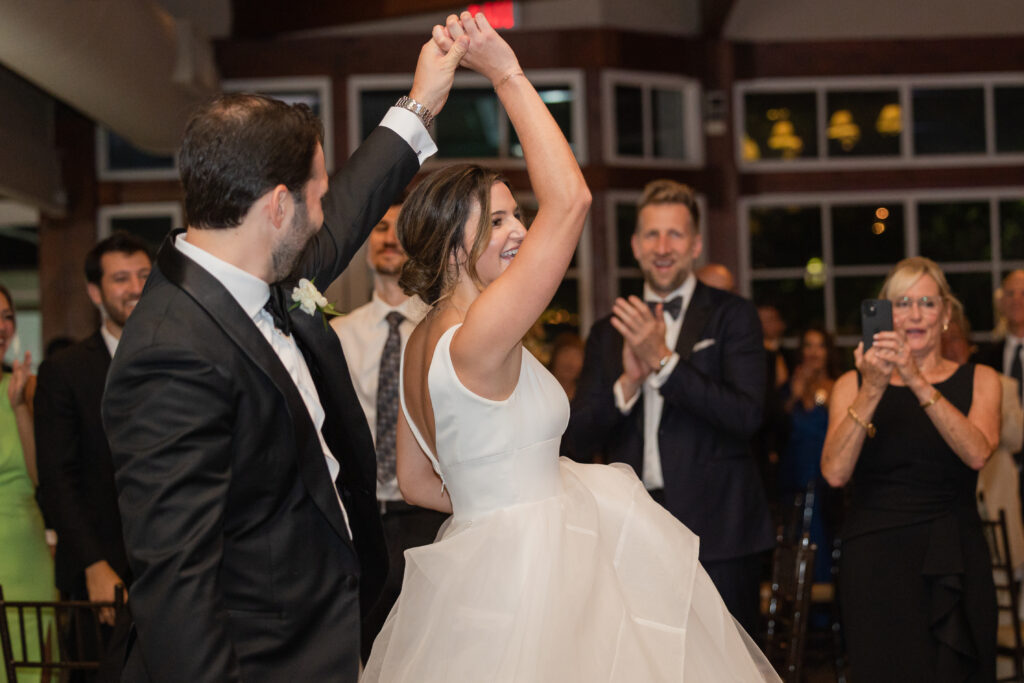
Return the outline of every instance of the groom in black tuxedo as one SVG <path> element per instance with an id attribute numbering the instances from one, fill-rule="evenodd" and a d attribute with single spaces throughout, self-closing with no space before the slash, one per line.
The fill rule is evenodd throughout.
<path id="1" fill-rule="evenodd" d="M 563 443 L 563 452 L 585 463 L 601 452 L 608 461 L 631 464 L 654 498 L 700 537 L 700 559 L 730 611 L 751 635 L 757 633 L 761 555 L 774 545 L 765 494 L 751 451 L 751 440 L 760 425 L 765 393 L 765 365 L 760 324 L 754 305 L 735 294 L 703 285 L 693 275 L 693 265 L 701 251 L 698 206 L 690 187 L 662 179 L 649 183 L 639 204 L 637 226 L 632 239 L 633 252 L 645 277 L 644 298 L 617 299 L 612 315 L 594 324 L 587 341 L 584 362 Z"/>
<path id="2" fill-rule="evenodd" d="M 339 275 L 377 222 L 435 148 L 425 127 L 445 102 L 464 44 L 444 54 L 431 42 L 423 47 L 410 96 L 401 98 L 328 186 L 322 147 L 322 128 L 309 109 L 253 95 L 225 95 L 195 112 L 186 129 L 179 158 L 189 228 L 169 234 L 112 362 L 102 411 L 112 453 L 133 583 L 129 599 L 134 621 L 123 681 L 357 681 L 361 606 L 370 606 L 386 575 L 387 554 L 375 494 L 376 467 L 372 441 L 338 341 L 311 299 L 292 307 L 292 289 L 302 277 L 323 289 Z"/>

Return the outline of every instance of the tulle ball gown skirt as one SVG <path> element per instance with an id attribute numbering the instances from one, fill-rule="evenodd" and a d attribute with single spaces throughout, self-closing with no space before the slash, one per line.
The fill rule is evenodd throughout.
<path id="1" fill-rule="evenodd" d="M 631 469 L 625 466 L 583 465 L 560 459 L 561 491 L 545 499 L 498 509 L 468 520 L 449 519 L 434 544 L 408 550 L 402 593 L 376 642 L 362 679 L 366 682 L 539 683 L 775 681 L 779 679 L 758 649 L 732 618 L 698 560 L 699 541 L 694 534 L 651 499 Z"/>

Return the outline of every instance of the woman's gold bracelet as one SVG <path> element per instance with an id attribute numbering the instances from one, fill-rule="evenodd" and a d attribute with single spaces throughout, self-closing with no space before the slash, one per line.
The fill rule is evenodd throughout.
<path id="1" fill-rule="evenodd" d="M 920 404 L 922 408 L 926 409 L 932 405 L 938 402 L 943 397 L 940 391 L 936 389 L 930 399 Z"/>
<path id="2" fill-rule="evenodd" d="M 876 434 L 876 429 L 874 425 L 861 419 L 852 406 L 848 406 L 848 415 L 862 428 L 866 431 L 868 437 L 873 438 Z"/>

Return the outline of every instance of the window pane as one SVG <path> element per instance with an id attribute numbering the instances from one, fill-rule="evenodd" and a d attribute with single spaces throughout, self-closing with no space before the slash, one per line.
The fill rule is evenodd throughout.
<path id="1" fill-rule="evenodd" d="M 897 90 L 827 92 L 828 124 L 827 135 L 829 157 L 839 158 L 873 156 L 898 156 L 900 152 L 901 125 L 899 95 Z"/>
<path id="2" fill-rule="evenodd" d="M 637 213 L 635 203 L 617 203 L 615 207 L 616 225 L 616 241 L 618 253 L 617 264 L 620 268 L 636 267 L 637 265 L 632 253 L 631 238 L 635 231 Z"/>
<path id="3" fill-rule="evenodd" d="M 918 204 L 919 240 L 920 254 L 938 261 L 970 261 L 989 260 L 991 256 L 990 233 L 989 227 L 990 219 L 989 204 L 986 200 L 942 203 L 923 203 Z"/>
<path id="4" fill-rule="evenodd" d="M 633 296 L 642 297 L 644 281 L 642 277 L 631 277 L 627 278 L 620 278 L 619 283 L 619 292 L 618 296 L 623 297 Z"/>
<path id="5" fill-rule="evenodd" d="M 904 257 L 904 213 L 902 204 L 881 204 L 833 206 L 831 210 L 833 241 L 833 258 L 836 265 L 894 263 Z"/>
<path id="6" fill-rule="evenodd" d="M 999 216 L 1001 232 L 1001 253 L 1004 260 L 1015 259 L 1024 259 L 1024 199 L 999 201 Z"/>
<path id="7" fill-rule="evenodd" d="M 820 258 L 822 253 L 821 236 L 821 212 L 819 207 L 751 208 L 749 220 L 752 264 L 753 268 L 764 268 L 806 266 L 811 258 Z"/>
<path id="8" fill-rule="evenodd" d="M 378 125 L 390 107 L 402 96 L 407 94 L 408 90 L 365 90 L 360 93 L 360 141 L 365 140 Z"/>
<path id="9" fill-rule="evenodd" d="M 791 333 L 804 329 L 813 324 L 823 324 L 825 317 L 823 289 L 819 288 L 809 288 L 801 279 L 787 279 L 783 280 L 764 280 L 752 282 L 752 293 L 754 302 L 769 302 L 776 306 Z"/>
<path id="10" fill-rule="evenodd" d="M 28 269 L 35 270 L 38 266 L 38 228 L 34 226 L 12 226 L 0 228 L 0 268 L 7 269 Z"/>
<path id="11" fill-rule="evenodd" d="M 571 279 L 564 279 L 558 289 L 553 299 L 549 305 L 548 310 L 567 314 L 564 322 L 570 322 L 569 316 L 578 323 L 579 303 L 579 288 L 578 281 Z"/>
<path id="12" fill-rule="evenodd" d="M 625 156 L 643 156 L 643 125 L 642 92 L 641 88 L 621 85 L 616 85 L 615 91 L 617 154 Z"/>
<path id="13" fill-rule="evenodd" d="M 964 311 L 974 331 L 984 331 L 991 330 L 994 325 L 992 302 L 993 291 L 992 286 L 991 273 L 987 272 L 971 273 L 946 273 L 946 278 L 954 295 L 963 303 Z"/>
<path id="14" fill-rule="evenodd" d="M 489 88 L 452 90 L 444 108 L 444 115 L 437 118 L 434 126 L 438 149 L 438 158 L 491 158 L 499 156 L 498 137 L 498 118 L 499 106 L 497 98 L 493 90 Z"/>
<path id="15" fill-rule="evenodd" d="M 573 91 L 566 85 L 538 87 L 537 89 L 541 97 L 546 104 L 553 117 L 558 124 L 573 150 L 577 152 L 573 137 L 572 124 Z M 518 136 L 509 122 L 509 134 L 510 144 L 509 153 L 511 157 L 522 158 L 523 152 Z"/>
<path id="16" fill-rule="evenodd" d="M 149 154 L 133 146 L 130 142 L 111 131 L 107 132 L 107 154 L 109 170 L 119 171 L 124 170 L 142 170 L 173 169 L 175 165 L 175 160 L 173 155 L 162 156 Z"/>
<path id="17" fill-rule="evenodd" d="M 665 90 L 653 89 L 651 93 L 652 98 L 653 132 L 654 136 L 653 152 L 655 157 L 680 159 L 685 158 L 684 123 L 683 94 L 680 90 Z"/>
<path id="18" fill-rule="evenodd" d="M 860 303 L 865 299 L 877 298 L 885 277 L 881 276 L 836 277 L 835 284 L 835 301 L 836 333 L 840 335 L 861 335 L 861 324 Z"/>
<path id="19" fill-rule="evenodd" d="M 744 159 L 750 161 L 761 159 L 779 159 L 812 158 L 817 157 L 816 112 L 816 97 L 813 92 L 803 93 L 752 93 L 745 95 L 745 132 L 749 141 L 745 148 Z"/>
<path id="20" fill-rule="evenodd" d="M 1024 86 L 1016 87 L 994 87 L 996 129 L 996 150 L 1002 152 L 1019 152 L 1024 151 L 1024 128 L 1021 124 L 1024 119 Z"/>
<path id="21" fill-rule="evenodd" d="M 914 149 L 916 154 L 965 154 L 985 152 L 985 113 L 983 88 L 945 88 L 941 89 L 919 88 L 913 90 Z"/>
<path id="22" fill-rule="evenodd" d="M 111 231 L 124 231 L 142 239 L 154 253 L 158 250 L 168 232 L 175 227 L 170 216 L 125 216 L 123 217 L 113 217 L 110 222 Z"/>

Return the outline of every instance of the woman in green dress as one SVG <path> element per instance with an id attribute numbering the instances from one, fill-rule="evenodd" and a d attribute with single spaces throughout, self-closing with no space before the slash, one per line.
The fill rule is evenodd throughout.
<path id="1" fill-rule="evenodd" d="M 14 361 L 12 369 L 4 365 L 0 379 L 0 583 L 6 600 L 52 601 L 56 597 L 52 559 L 46 543 L 43 519 L 34 497 L 36 481 L 35 454 L 31 409 L 26 390 L 30 377 L 30 354 L 26 353 L 23 359 Z M 4 357 L 14 337 L 16 327 L 14 306 L 9 291 L 0 284 L 0 358 Z M 27 643 L 30 658 L 38 657 L 40 647 L 34 618 L 26 614 Z M 16 627 L 17 619 L 10 609 L 7 618 L 12 627 L 12 644 L 17 657 L 21 647 L 20 633 Z M 18 672 L 18 682 L 38 681 L 40 677 L 37 670 Z M 6 674 L 0 666 L 0 682 L 6 682 Z M 44 624 L 44 632 L 51 631 L 49 624 Z"/>

